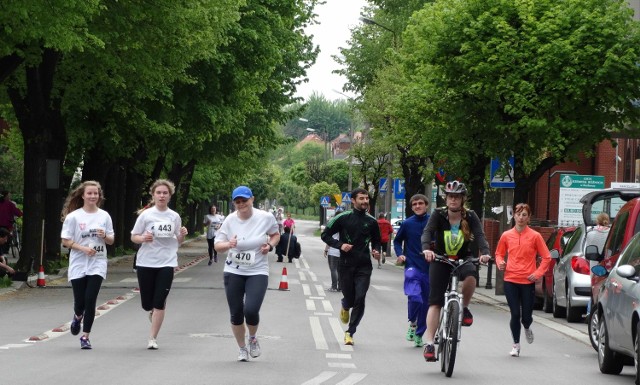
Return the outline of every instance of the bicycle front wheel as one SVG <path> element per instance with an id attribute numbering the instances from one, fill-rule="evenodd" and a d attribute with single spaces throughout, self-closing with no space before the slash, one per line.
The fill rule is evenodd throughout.
<path id="1" fill-rule="evenodd" d="M 444 339 L 440 342 L 443 344 L 442 349 L 442 368 L 445 373 L 446 377 L 451 377 L 454 369 L 458 343 L 458 334 L 460 323 L 460 303 L 456 301 L 450 301 L 447 306 L 447 320 L 443 328 L 444 329 L 443 334 Z"/>

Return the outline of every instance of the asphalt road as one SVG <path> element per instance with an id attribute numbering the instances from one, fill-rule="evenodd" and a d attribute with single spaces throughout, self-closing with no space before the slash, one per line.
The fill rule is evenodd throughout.
<path id="1" fill-rule="evenodd" d="M 422 352 L 404 339 L 406 328 L 406 299 L 402 291 L 402 269 L 389 262 L 380 269 L 374 267 L 365 316 L 355 336 L 355 346 L 345 346 L 342 341 L 345 326 L 339 323 L 340 294 L 328 292 L 329 268 L 321 253 L 324 245 L 313 232 L 318 226 L 314 222 L 298 221 L 296 230 L 303 248 L 303 256 L 292 264 L 275 262 L 277 256 L 270 254 L 269 290 L 262 308 L 259 335 L 263 355 L 246 363 L 236 362 L 237 347 L 232 337 L 222 279 L 222 263 L 206 266 L 206 242 L 201 239 L 191 241 L 180 249 L 180 261 L 183 269 L 177 273 L 168 301 L 166 318 L 158 339 L 159 351 L 146 350 L 149 322 L 140 305 L 130 258 L 119 259 L 110 266 L 108 278 L 101 290 L 98 302 L 102 306 L 91 335 L 94 350 L 80 350 L 77 336 L 70 336 L 68 325 L 72 312 L 72 292 L 65 279 L 49 280 L 47 287 L 0 292 L 0 354 L 1 384 L 152 384 L 421 384 L 433 381 L 446 381 L 453 384 L 488 384 L 593 383 L 632 384 L 632 367 L 626 367 L 621 376 L 609 376 L 599 373 L 595 351 L 588 344 L 585 324 L 568 324 L 539 311 L 535 311 L 535 342 L 531 345 L 523 344 L 521 358 L 509 357 L 511 344 L 504 298 L 493 294 L 491 290 L 480 288 L 471 305 L 475 320 L 473 327 L 464 329 L 453 378 L 445 379 L 438 363 L 424 363 Z M 287 269 L 286 281 L 290 291 L 278 290 L 283 278 L 283 268 Z"/>

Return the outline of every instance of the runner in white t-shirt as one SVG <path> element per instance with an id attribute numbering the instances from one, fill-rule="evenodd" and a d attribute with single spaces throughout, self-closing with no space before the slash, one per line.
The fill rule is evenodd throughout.
<path id="1" fill-rule="evenodd" d="M 234 336 L 240 349 L 238 361 L 248 361 L 249 355 L 255 359 L 261 354 L 260 347 L 256 337 L 259 321 L 259 311 L 267 290 L 269 270 L 267 254 L 276 246 L 280 238 L 277 223 L 273 215 L 265 211 L 253 208 L 254 197 L 250 189 L 245 186 L 239 186 L 232 192 L 232 197 L 236 210 L 226 218 L 216 236 L 215 247 L 218 252 L 228 252 L 224 270 L 224 285 L 231 316 L 231 325 Z M 245 319 L 249 335 L 249 349 L 245 340 Z"/>
<path id="2" fill-rule="evenodd" d="M 209 214 L 206 215 L 203 222 L 203 226 L 207 226 L 207 235 L 208 251 L 209 259 L 208 266 L 212 265 L 212 261 L 218 263 L 217 252 L 214 247 L 214 243 L 217 232 L 222 224 L 225 217 L 217 213 L 217 208 L 215 205 L 211 205 L 209 209 Z"/>
<path id="3" fill-rule="evenodd" d="M 177 265 L 177 250 L 187 234 L 187 229 L 181 225 L 181 217 L 167 206 L 176 189 L 172 181 L 160 179 L 155 181 L 151 187 L 153 206 L 141 212 L 131 232 L 131 241 L 141 245 L 137 255 L 137 272 L 142 308 L 150 313 L 151 327 L 147 349 L 159 349 L 156 339 L 164 319 L 166 301 L 173 281 L 174 269 Z"/>
<path id="4" fill-rule="evenodd" d="M 74 297 L 74 315 L 70 325 L 71 335 L 78 335 L 82 324 L 83 334 L 80 339 L 81 349 L 92 349 L 89 337 L 95 317 L 96 303 L 102 281 L 106 278 L 107 270 L 107 254 L 106 245 L 114 244 L 114 232 L 111 218 L 107 212 L 99 208 L 103 201 L 102 189 L 99 183 L 95 181 L 85 181 L 69 193 L 62 210 L 63 224 L 61 234 L 62 244 L 70 250 L 68 274 L 68 279 L 71 283 Z"/>

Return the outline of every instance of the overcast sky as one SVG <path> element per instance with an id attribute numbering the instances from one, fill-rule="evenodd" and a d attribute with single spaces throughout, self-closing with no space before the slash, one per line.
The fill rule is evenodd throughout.
<path id="1" fill-rule="evenodd" d="M 309 82 L 301 84 L 298 88 L 297 96 L 307 99 L 314 91 L 325 96 L 329 101 L 345 97 L 332 90 L 341 91 L 346 79 L 331 72 L 341 67 L 330 56 L 339 54 L 338 47 L 346 47 L 350 34 L 350 29 L 360 23 L 358 19 L 362 8 L 367 4 L 367 0 L 326 0 L 325 4 L 317 7 L 315 11 L 318 16 L 318 20 L 320 24 L 311 26 L 307 29 L 307 33 L 314 36 L 314 45 L 319 45 L 320 52 L 315 65 L 308 70 Z M 346 93 L 350 96 L 354 95 Z"/>

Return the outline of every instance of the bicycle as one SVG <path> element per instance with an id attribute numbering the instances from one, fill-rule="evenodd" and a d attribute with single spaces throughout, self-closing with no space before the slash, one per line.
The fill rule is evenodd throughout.
<path id="1" fill-rule="evenodd" d="M 12 255 L 15 259 L 19 258 L 21 249 L 20 236 L 19 231 L 17 227 L 17 223 L 14 222 L 13 230 L 11 232 L 9 238 L 9 249 Z"/>
<path id="2" fill-rule="evenodd" d="M 441 371 L 445 373 L 446 377 L 451 377 L 454 369 L 458 344 L 461 339 L 462 314 L 463 298 L 462 293 L 458 292 L 458 286 L 459 280 L 457 272 L 462 266 L 471 263 L 477 264 L 480 258 L 469 258 L 462 260 L 454 260 L 447 257 L 435 254 L 435 260 L 447 264 L 453 268 L 450 275 L 450 282 L 445 294 L 445 303 L 441 310 L 440 318 L 434 343 L 438 346 L 437 351 L 437 360 L 441 360 Z"/>

